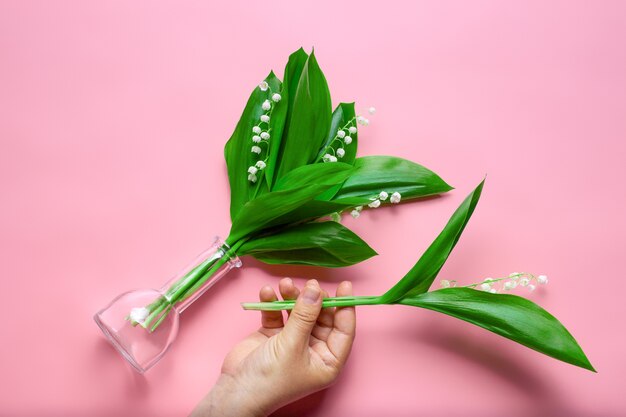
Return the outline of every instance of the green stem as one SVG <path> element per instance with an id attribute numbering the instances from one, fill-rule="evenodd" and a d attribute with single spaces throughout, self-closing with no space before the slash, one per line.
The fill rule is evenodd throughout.
<path id="1" fill-rule="evenodd" d="M 361 305 L 376 305 L 381 304 L 379 296 L 349 296 L 345 297 L 340 297 L 324 298 L 322 301 L 322 308 L 337 307 L 347 307 Z M 241 303 L 243 309 L 248 310 L 277 311 L 284 310 L 292 310 L 295 304 L 295 300 L 284 300 L 282 301 L 246 303 Z"/>
<path id="2" fill-rule="evenodd" d="M 235 255 L 240 246 L 245 242 L 245 238 L 234 243 L 222 256 L 209 258 L 195 267 L 184 276 L 173 284 L 166 292 L 164 296 L 160 297 L 148 306 L 150 313 L 144 322 L 143 326 L 153 331 L 158 327 L 165 318 L 173 306 L 185 300 L 198 290 L 208 279 Z M 151 328 L 150 325 L 156 319 L 157 321 Z"/>

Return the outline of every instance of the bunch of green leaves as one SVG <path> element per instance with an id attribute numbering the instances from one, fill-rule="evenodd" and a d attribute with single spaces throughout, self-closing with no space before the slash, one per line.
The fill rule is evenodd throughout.
<path id="1" fill-rule="evenodd" d="M 447 192 L 452 188 L 435 173 L 416 163 L 394 156 L 377 156 L 357 157 L 358 133 L 351 134 L 351 143 L 343 147 L 345 153 L 339 162 L 323 162 L 325 152 L 336 152 L 337 132 L 349 126 L 357 127 L 354 103 L 340 103 L 332 112 L 330 94 L 327 83 L 313 52 L 309 55 L 302 48 L 289 56 L 282 81 L 271 71 L 264 81 L 266 88 L 257 87 L 253 91 L 233 134 L 225 146 L 225 156 L 231 192 L 230 210 L 232 227 L 226 242 L 239 255 L 250 255 L 265 263 L 311 265 L 326 267 L 341 267 L 355 264 L 377 254 L 370 246 L 354 233 L 339 223 L 319 220 L 331 214 L 369 204 L 381 191 L 400 192 L 403 200 L 419 198 Z M 248 180 L 247 171 L 260 158 L 251 152 L 253 130 L 263 113 L 262 104 L 276 93 L 280 93 L 280 102 L 272 102 L 271 115 L 266 131 L 271 135 L 269 141 L 263 143 L 261 156 L 266 166 L 258 172 L 254 182 Z"/>
<path id="2" fill-rule="evenodd" d="M 452 188 L 435 173 L 416 163 L 394 156 L 377 156 L 357 157 L 358 135 L 354 103 L 341 103 L 332 111 L 328 85 L 313 53 L 309 54 L 300 49 L 289 57 L 282 81 L 272 72 L 253 90 L 231 137 L 226 144 L 224 151 L 231 191 L 230 211 L 232 226 L 223 248 L 223 256 L 205 261 L 194 267 L 168 289 L 166 295 L 147 306 L 149 315 L 142 325 L 154 331 L 174 305 L 190 297 L 233 256 L 250 255 L 267 264 L 287 264 L 341 267 L 357 264 L 377 253 L 357 235 L 341 224 L 323 219 L 331 214 L 367 204 L 383 190 L 401 193 L 403 201 L 447 192 Z M 253 141 L 253 128 L 258 130 L 261 116 L 266 119 L 263 133 L 270 137 L 261 144 Z M 329 162 L 324 159 L 326 152 L 336 153 L 340 143 L 344 153 L 339 162 Z M 259 162 L 261 156 L 264 165 L 251 182 L 247 172 Z M 349 143 L 336 140 L 347 128 L 352 126 Z M 263 146 L 262 154 L 251 152 L 252 146 Z"/>
<path id="3" fill-rule="evenodd" d="M 493 294 L 465 287 L 446 288 L 428 292 L 434 280 L 457 243 L 479 200 L 483 186 L 484 180 L 476 188 L 462 203 L 454 213 L 442 231 L 427 249 L 408 273 L 390 289 L 380 296 L 364 296 L 327 298 L 323 300 L 323 307 L 336 307 L 364 305 L 399 304 L 433 310 L 471 323 L 556 359 L 596 372 L 576 341 L 566 328 L 552 315 L 530 300 L 510 294 Z M 254 310 L 280 310 L 293 308 L 294 300 L 260 303 L 244 303 L 243 308 Z"/>

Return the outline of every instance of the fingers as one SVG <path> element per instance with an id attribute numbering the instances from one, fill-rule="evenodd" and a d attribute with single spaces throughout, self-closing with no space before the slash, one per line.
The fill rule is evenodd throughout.
<path id="1" fill-rule="evenodd" d="M 317 320 L 316 326 L 315 326 L 311 334 L 320 340 L 326 341 L 329 335 L 333 328 L 334 318 L 334 308 L 323 308 Z M 322 298 L 328 298 L 329 294 L 324 290 L 322 288 Z"/>
<path id="2" fill-rule="evenodd" d="M 261 311 L 261 324 L 263 328 L 270 329 L 280 328 L 284 326 L 283 320 L 283 316 L 281 311 Z M 267 285 L 262 287 L 259 294 L 260 300 L 262 302 L 274 301 L 278 299 L 272 287 Z"/>
<path id="3" fill-rule="evenodd" d="M 327 343 L 329 349 L 343 366 L 350 352 L 355 335 L 356 325 L 355 307 L 342 307 L 335 310 L 333 328 L 328 336 Z M 344 281 L 338 287 L 336 293 L 337 297 L 352 295 L 352 284 L 348 281 Z"/>
<path id="4" fill-rule="evenodd" d="M 293 300 L 297 299 L 300 293 L 299 289 L 294 285 L 293 281 L 289 278 L 283 278 L 279 283 L 279 290 L 281 295 L 284 300 Z M 288 311 L 288 315 L 292 312 Z"/>
<path id="5" fill-rule="evenodd" d="M 303 349 L 308 347 L 310 335 L 317 321 L 320 314 L 322 301 L 322 291 L 317 280 L 309 280 L 300 294 L 297 299 L 293 310 L 280 336 L 285 339 L 285 342 L 298 349 Z"/>

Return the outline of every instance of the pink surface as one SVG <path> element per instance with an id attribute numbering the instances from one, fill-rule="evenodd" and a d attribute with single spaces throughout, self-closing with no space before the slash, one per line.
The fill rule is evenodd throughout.
<path id="1" fill-rule="evenodd" d="M 477 211 L 440 277 L 468 282 L 521 269 L 550 275 L 549 287 L 532 298 L 560 318 L 580 342 L 599 373 L 594 374 L 551 359 L 472 326 L 435 313 L 403 307 L 360 308 L 357 340 L 349 363 L 337 386 L 282 413 L 316 416 L 614 416 L 626 414 L 626 400 L 622 393 L 625 370 L 623 253 L 625 248 L 626 8 L 623 2 L 408 2 L 404 7 L 388 2 L 261 2 L 67 1 L 63 2 L 4 0 L 0 3 L 0 259 L 3 291 L 0 356 L 0 414 L 10 416 L 174 416 L 188 413 L 214 382 L 227 349 L 258 325 L 257 313 L 241 311 L 239 301 L 253 301 L 262 283 L 276 284 L 282 275 L 320 278 L 328 288 L 341 279 L 352 279 L 357 294 L 377 294 L 390 287 L 414 262 L 464 196 L 488 173 L 486 188 Z M 457 188 L 449 196 L 371 213 L 344 221 L 380 252 L 380 256 L 353 267 L 334 271 L 299 268 L 269 268 L 249 259 L 183 315 L 179 339 L 163 361 L 141 378 L 107 344 L 91 318 L 94 312 L 123 290 L 160 285 L 211 242 L 212 235 L 228 233 L 228 190 L 222 151 L 250 91 L 272 67 L 281 73 L 288 54 L 301 46 L 314 47 L 330 84 L 334 102 L 357 100 L 359 110 L 373 104 L 379 110 L 361 136 L 360 155 L 391 154 L 415 160 L 431 168 Z"/>

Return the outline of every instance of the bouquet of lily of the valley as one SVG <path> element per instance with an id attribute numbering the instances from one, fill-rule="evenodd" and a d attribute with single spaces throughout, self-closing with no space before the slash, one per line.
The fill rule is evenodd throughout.
<path id="1" fill-rule="evenodd" d="M 179 314 L 231 268 L 241 266 L 240 256 L 249 255 L 265 263 L 342 267 L 356 264 L 376 254 L 368 244 L 339 222 L 342 211 L 357 217 L 365 210 L 447 192 L 452 188 L 437 175 L 419 164 L 394 156 L 375 156 L 357 157 L 359 127 L 370 123 L 365 116 L 356 114 L 354 103 L 341 103 L 332 111 L 328 85 L 313 53 L 309 54 L 300 49 L 290 56 L 281 82 L 272 71 L 253 91 L 234 132 L 224 150 L 231 192 L 230 212 L 233 226 L 224 242 L 218 240 L 185 269 L 158 290 L 140 290 L 122 294 L 95 315 L 95 320 L 112 343 L 137 370 L 142 372 L 154 365 L 168 349 L 177 334 Z M 325 299 L 325 306 L 380 304 L 403 304 L 433 309 L 471 322 L 562 360 L 593 369 L 572 337 L 558 321 L 532 302 L 516 296 L 491 294 L 499 285 L 506 291 L 518 285 L 533 288 L 536 283 L 545 283 L 546 277 L 518 273 L 504 279 L 490 279 L 466 288 L 455 287 L 455 283 L 443 282 L 448 289 L 426 292 L 456 243 L 480 196 L 482 183 L 457 211 L 445 229 L 407 276 L 382 296 Z M 290 309 L 294 303 L 287 301 L 270 303 L 248 303 L 243 306 L 249 309 Z"/>
<path id="2" fill-rule="evenodd" d="M 248 255 L 268 264 L 286 264 L 342 267 L 355 264 L 377 254 L 368 244 L 338 221 L 343 211 L 357 218 L 362 211 L 447 192 L 452 188 L 435 173 L 416 163 L 394 156 L 375 156 L 357 157 L 359 127 L 370 124 L 365 115 L 356 115 L 354 103 L 341 103 L 332 111 L 328 85 L 314 55 L 300 49 L 289 56 L 282 82 L 272 72 L 253 90 L 233 134 L 226 144 L 224 151 L 231 192 L 230 213 L 233 225 L 224 243 L 218 240 L 189 266 L 158 290 L 140 290 L 122 294 L 95 315 L 95 320 L 111 342 L 136 369 L 143 372 L 157 362 L 176 337 L 179 314 L 230 269 L 241 265 L 240 256 Z"/>

